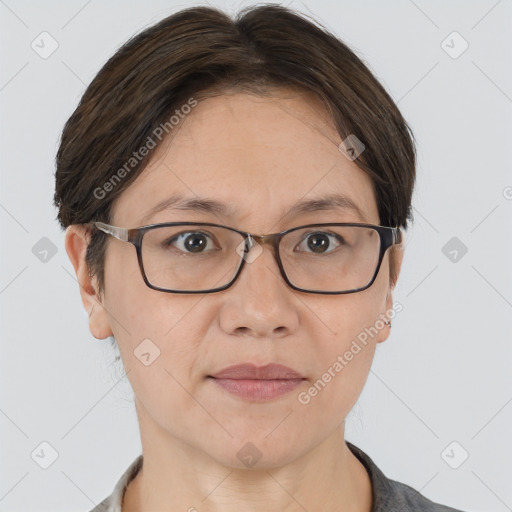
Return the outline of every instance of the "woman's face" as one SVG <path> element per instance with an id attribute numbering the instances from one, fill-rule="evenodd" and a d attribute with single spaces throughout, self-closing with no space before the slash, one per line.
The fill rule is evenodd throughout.
<path id="1" fill-rule="evenodd" d="M 113 334 L 134 391 L 142 436 L 148 442 L 177 442 L 230 467 L 244 467 L 243 453 L 262 458 L 259 467 L 271 467 L 288 463 L 316 447 L 337 430 L 357 400 L 368 375 L 377 342 L 386 340 L 390 329 L 378 321 L 392 308 L 388 250 L 373 286 L 361 292 L 343 295 L 308 294 L 291 289 L 283 280 L 269 245 L 254 261 L 247 263 L 237 281 L 225 291 L 198 295 L 165 293 L 148 288 L 141 277 L 134 246 L 109 237 L 106 254 L 104 309 L 95 305 L 90 317 L 91 333 L 101 339 Z M 127 227 L 174 221 L 214 222 L 256 234 L 267 234 L 310 223 L 339 222 L 365 222 L 379 225 L 379 216 L 370 178 L 338 150 L 340 139 L 319 102 L 309 96 L 279 92 L 265 98 L 239 93 L 215 97 L 200 102 L 173 132 L 172 143 L 159 148 L 149 165 L 114 204 L 112 225 Z M 259 401 L 234 395 L 209 377 L 227 367 L 244 363 L 262 366 L 272 363 L 284 365 L 298 372 L 303 379 L 291 391 L 268 400 Z M 335 207 L 302 212 L 291 209 L 300 201 L 324 198 L 336 194 L 344 195 L 358 205 L 365 218 L 359 218 L 354 210 Z M 204 208 L 177 209 L 172 207 L 147 216 L 155 205 L 177 194 L 186 199 L 214 200 L 225 205 L 225 212 L 209 212 Z M 357 336 L 374 325 L 380 326 L 378 334 L 361 343 Z M 309 390 L 320 378 L 325 384 L 316 393 Z M 356 341 L 361 350 L 352 349 L 352 358 L 344 357 Z M 332 370 L 341 357 L 344 362 L 340 371 Z"/>

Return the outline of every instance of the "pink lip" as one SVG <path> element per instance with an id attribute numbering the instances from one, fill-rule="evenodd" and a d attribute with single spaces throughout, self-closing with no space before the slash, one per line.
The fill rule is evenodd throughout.
<path id="1" fill-rule="evenodd" d="M 300 385 L 304 378 L 297 372 L 285 366 L 276 364 L 270 364 L 260 367 L 247 363 L 228 367 L 217 373 L 209 377 L 217 384 L 227 391 L 246 400 L 253 401 L 265 401 L 273 399 L 288 393 Z"/>
<path id="2" fill-rule="evenodd" d="M 253 379 L 260 380 L 303 379 L 302 375 L 290 368 L 279 364 L 269 364 L 259 367 L 249 363 L 240 364 L 228 367 L 210 376 L 212 377 L 222 379 Z"/>

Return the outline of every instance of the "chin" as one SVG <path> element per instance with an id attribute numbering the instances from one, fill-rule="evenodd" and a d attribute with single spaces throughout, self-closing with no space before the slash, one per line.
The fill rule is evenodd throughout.
<path id="1" fill-rule="evenodd" d="M 231 438 L 226 435 L 219 439 L 210 438 L 211 446 L 203 446 L 203 450 L 219 463 L 227 467 L 239 469 L 266 470 L 281 467 L 292 462 L 302 455 L 305 446 L 309 444 L 306 440 L 299 439 L 288 430 L 283 429 L 279 437 L 275 431 L 270 436 L 264 437 L 267 435 L 253 425 L 247 425 L 242 434 L 239 430 L 230 430 L 229 426 L 225 427 L 235 436 Z M 268 431 L 276 428 L 277 422 Z M 300 452 L 297 447 L 301 447 Z"/>

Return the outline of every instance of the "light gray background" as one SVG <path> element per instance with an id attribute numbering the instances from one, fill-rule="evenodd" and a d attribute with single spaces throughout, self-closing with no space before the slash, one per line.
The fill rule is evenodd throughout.
<path id="1" fill-rule="evenodd" d="M 367 62 L 396 101 L 417 136 L 419 160 L 417 187 L 413 199 L 415 222 L 408 233 L 403 268 L 395 296 L 404 308 L 394 321 L 391 337 L 379 347 L 365 389 L 347 421 L 346 438 L 366 451 L 388 476 L 415 487 L 430 499 L 468 511 L 497 512 L 512 510 L 512 371 L 511 327 L 512 309 L 512 175 L 511 171 L 512 83 L 511 60 L 512 8 L 511 1 L 314 1 L 287 4 L 314 16 L 343 39 Z M 0 287 L 2 357 L 0 400 L 1 455 L 0 512 L 88 511 L 112 491 L 115 482 L 141 450 L 131 391 L 107 344 L 91 337 L 71 265 L 67 258 L 52 204 L 54 163 L 60 132 L 86 87 L 109 56 L 130 36 L 189 3 L 151 0 L 125 2 L 73 1 L 47 2 L 0 0 L 1 52 L 0 98 L 1 126 L 1 168 L 0 217 L 2 240 Z M 30 46 L 43 30 L 49 32 L 60 46 L 49 58 L 43 60 Z M 440 43 L 456 30 L 470 45 L 458 58 L 451 58 Z M 32 250 L 43 236 L 55 244 L 57 252 L 43 263 Z M 454 236 L 469 249 L 453 263 L 442 249 Z M 46 440 L 58 453 L 58 459 L 45 470 L 30 456 L 41 462 L 51 451 L 39 445 Z M 211 5 L 236 9 L 238 2 L 212 1 Z M 445 43 L 457 52 L 462 41 L 451 38 Z M 447 465 L 459 463 L 465 450 L 470 456 L 457 470 Z M 444 449 L 454 441 L 458 442 L 453 451 Z"/>

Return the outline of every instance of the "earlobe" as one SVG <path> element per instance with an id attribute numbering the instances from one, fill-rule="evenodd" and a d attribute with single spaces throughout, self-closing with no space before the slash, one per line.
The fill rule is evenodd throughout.
<path id="1" fill-rule="evenodd" d="M 92 335 L 98 339 L 104 339 L 113 335 L 110 325 L 108 316 L 100 298 L 97 282 L 96 278 L 91 278 L 86 260 L 86 252 L 90 237 L 85 227 L 80 225 L 71 225 L 66 229 L 65 238 L 65 248 L 69 258 L 74 268 L 78 283 L 83 305 L 89 317 L 89 328 Z"/>

